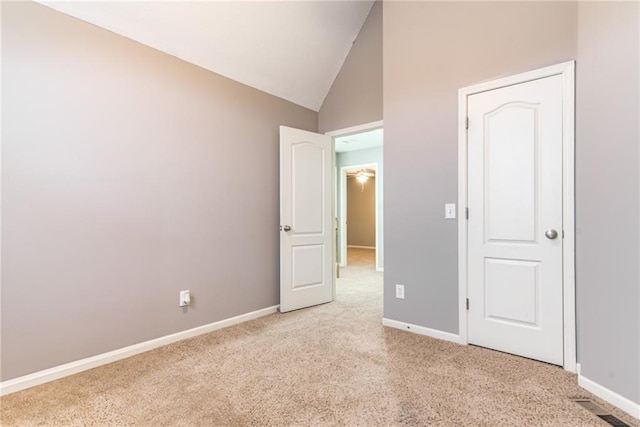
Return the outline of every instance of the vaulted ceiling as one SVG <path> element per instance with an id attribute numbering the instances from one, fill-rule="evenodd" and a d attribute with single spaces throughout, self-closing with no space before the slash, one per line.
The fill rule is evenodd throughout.
<path id="1" fill-rule="evenodd" d="M 330 88 L 362 26 L 373 4 L 373 0 L 337 1 L 280 0 L 266 1 L 73 1 L 58 1 L 36 0 L 45 5 L 182 59 L 242 83 L 316 111 L 320 108 Z"/>

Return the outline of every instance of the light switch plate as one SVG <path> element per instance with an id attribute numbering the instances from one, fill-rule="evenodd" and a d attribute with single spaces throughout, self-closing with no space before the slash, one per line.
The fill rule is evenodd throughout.
<path id="1" fill-rule="evenodd" d="M 179 306 L 183 307 L 189 305 L 191 301 L 190 292 L 189 290 L 182 290 L 184 291 L 180 291 L 180 295 Z"/>
<path id="2" fill-rule="evenodd" d="M 445 219 L 455 219 L 456 217 L 456 205 L 457 204 L 454 203 L 450 204 L 445 204 Z"/>

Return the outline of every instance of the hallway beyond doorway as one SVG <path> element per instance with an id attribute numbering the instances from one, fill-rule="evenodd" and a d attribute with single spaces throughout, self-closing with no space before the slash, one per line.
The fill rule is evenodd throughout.
<path id="1" fill-rule="evenodd" d="M 375 270 L 375 249 L 359 248 L 351 247 L 347 247 L 347 265 L 359 268 Z"/>

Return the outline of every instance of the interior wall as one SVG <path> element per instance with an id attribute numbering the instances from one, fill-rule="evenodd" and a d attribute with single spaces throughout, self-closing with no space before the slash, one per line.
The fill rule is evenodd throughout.
<path id="1" fill-rule="evenodd" d="M 381 120 L 382 114 L 382 1 L 378 0 L 374 4 L 350 52 L 324 101 L 319 113 L 319 131 L 323 133 Z"/>
<path id="2" fill-rule="evenodd" d="M 376 178 L 378 186 L 378 192 L 376 199 L 376 206 L 378 217 L 378 225 L 376 231 L 378 238 L 378 244 L 376 250 L 376 265 L 380 268 L 384 268 L 385 255 L 384 254 L 385 245 L 384 230 L 384 213 L 383 209 L 384 203 L 384 176 L 383 147 L 375 147 L 375 148 L 336 153 L 336 170 L 337 174 L 336 179 L 336 215 L 341 223 L 342 221 L 341 197 L 342 191 L 342 177 L 340 172 L 340 168 L 350 166 L 377 163 Z M 341 259 L 341 248 L 338 244 L 338 259 Z"/>
<path id="3" fill-rule="evenodd" d="M 375 177 L 370 177 L 363 185 L 354 178 L 347 179 L 347 245 L 357 246 L 372 247 L 376 247 L 375 188 L 376 182 Z"/>
<path id="4" fill-rule="evenodd" d="M 461 87 L 577 58 L 576 113 L 576 273 L 578 358 L 583 375 L 631 402 L 640 402 L 640 319 L 639 277 L 640 241 L 639 124 L 639 34 L 638 3 L 629 2 L 387 2 L 383 13 L 384 51 L 385 195 L 386 255 L 384 317 L 447 332 L 458 334 L 457 230 L 455 222 L 444 221 L 443 204 L 457 200 L 457 91 Z M 394 284 L 405 284 L 405 300 L 394 298 Z"/>
<path id="5" fill-rule="evenodd" d="M 640 149 L 640 2 L 580 2 L 578 9 L 578 39 L 576 111 L 577 124 L 576 161 L 576 235 L 578 354 L 583 376 L 640 404 L 640 273 L 638 269 L 640 256 Z"/>
<path id="6" fill-rule="evenodd" d="M 32 2 L 2 2 L 2 246 L 1 369 L 3 381 L 76 360 L 278 304 L 279 298 L 279 262 L 278 125 L 285 125 L 317 132 L 317 113 L 240 84 L 117 35 Z M 190 289 L 194 301 L 188 311 L 178 306 L 179 290 Z"/>
<path id="7" fill-rule="evenodd" d="M 387 2 L 384 8 L 384 64 L 385 252 L 384 317 L 458 335 L 458 267 L 457 222 L 444 219 L 444 204 L 457 202 L 458 126 L 458 89 L 481 82 L 574 59 L 576 55 L 577 3 L 567 2 Z M 394 284 L 404 284 L 405 299 L 395 299 Z"/>

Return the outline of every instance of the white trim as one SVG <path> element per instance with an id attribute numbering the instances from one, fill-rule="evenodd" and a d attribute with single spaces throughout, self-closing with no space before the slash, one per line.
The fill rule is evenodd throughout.
<path id="1" fill-rule="evenodd" d="M 384 268 L 382 268 L 376 267 L 376 271 L 380 272 L 384 272 Z"/>
<path id="2" fill-rule="evenodd" d="M 386 318 L 382 318 L 382 325 L 403 330 L 421 335 L 427 336 L 432 338 L 439 339 L 459 344 L 463 344 L 459 335 L 420 326 Z"/>
<path id="3" fill-rule="evenodd" d="M 561 74 L 563 81 L 563 226 L 565 234 L 563 248 L 563 279 L 564 369 L 570 372 L 576 372 L 576 335 L 575 312 L 575 235 L 574 213 L 575 193 L 574 176 L 575 158 L 574 115 L 575 61 L 567 62 L 512 76 L 463 88 L 458 92 L 458 205 L 461 213 L 458 223 L 459 317 L 459 335 L 462 343 L 468 344 L 468 319 L 466 305 L 468 278 L 467 264 L 468 238 L 467 222 L 462 214 L 467 206 L 467 134 L 465 125 L 467 114 L 467 98 L 471 95 L 529 81 Z"/>
<path id="4" fill-rule="evenodd" d="M 581 375 L 578 375 L 578 385 L 583 388 L 609 403 L 624 411 L 632 416 L 636 418 L 640 418 L 640 404 L 636 403 L 625 397 L 620 395 L 597 383 Z"/>
<path id="5" fill-rule="evenodd" d="M 374 246 L 370 246 L 352 245 L 347 245 L 347 248 L 356 248 L 363 249 L 374 250 L 377 248 Z"/>
<path id="6" fill-rule="evenodd" d="M 347 223 L 346 190 L 347 173 L 345 167 L 340 167 L 340 178 L 339 182 L 340 188 L 340 210 L 338 218 L 339 222 L 338 235 L 338 239 L 340 247 L 340 263 L 341 267 L 347 267 Z"/>
<path id="7" fill-rule="evenodd" d="M 346 136 L 357 133 L 361 133 L 367 131 L 383 128 L 383 121 L 381 120 L 379 121 L 371 122 L 359 125 L 327 132 L 324 134 L 335 137 L 342 136 Z"/>
<path id="8" fill-rule="evenodd" d="M 467 93 L 460 90 L 458 96 L 458 270 L 459 282 L 458 286 L 459 302 L 458 306 L 459 318 L 459 335 L 463 344 L 468 344 L 467 317 L 466 303 L 467 295 L 467 284 L 468 280 L 467 269 L 467 247 L 468 223 L 466 219 L 467 197 L 467 172 L 468 168 L 467 161 L 467 135 L 466 128 L 467 106 Z"/>
<path id="9" fill-rule="evenodd" d="M 563 305 L 564 327 L 564 369 L 575 374 L 577 367 L 576 316 L 575 270 L 575 145 L 575 61 L 564 63 L 561 75 L 563 76 L 563 162 L 563 231 L 564 235 L 563 254 Z"/>
<path id="10" fill-rule="evenodd" d="M 333 238 L 331 244 L 333 247 L 333 251 L 331 255 L 333 259 L 332 263 L 333 265 L 333 276 L 331 279 L 331 302 L 335 301 L 337 297 L 336 283 L 338 279 L 339 268 L 344 266 L 340 264 L 340 260 L 338 258 L 338 232 L 340 225 L 340 221 L 338 221 L 338 198 L 336 192 L 336 181 L 338 174 L 338 165 L 336 155 L 336 142 L 334 138 L 331 138 L 331 164 L 333 171 L 333 175 L 331 178 L 331 191 L 333 191 L 333 196 L 331 199 L 332 206 L 331 207 L 331 212 L 333 212 L 333 219 L 331 222 L 333 225 Z"/>
<path id="11" fill-rule="evenodd" d="M 5 176 L 2 172 L 2 166 L 4 163 L 2 160 L 3 145 L 1 143 L 1 136 L 0 138 L 0 224 L 3 224 L 2 219 L 2 211 L 3 213 L 2 204 L 3 197 L 2 190 L 3 187 L 2 182 L 2 176 Z M 2 294 L 1 290 L 3 289 L 2 284 L 2 274 L 0 274 L 0 320 L 2 318 L 1 314 L 2 300 Z M 2 272 L 2 262 L 3 258 L 2 253 L 2 246 L 0 243 L 0 273 Z M 2 130 L 2 120 L 0 119 L 0 135 L 3 135 Z M 0 118 L 4 116 L 2 116 L 2 102 L 0 102 Z M 0 101 L 2 98 L 2 84 L 0 84 Z M 2 242 L 2 228 L 0 225 L 0 242 Z M 2 67 L 0 67 L 0 82 L 2 82 Z M 2 33 L 0 30 L 0 46 L 2 46 Z M 0 11 L 0 22 L 1 20 L 1 9 Z"/>
<path id="12" fill-rule="evenodd" d="M 197 336 L 278 312 L 278 306 L 276 305 L 205 325 L 136 344 L 94 356 L 61 365 L 6 381 L 0 383 L 0 396 L 5 395 L 19 391 L 104 365 L 172 343 Z"/>

